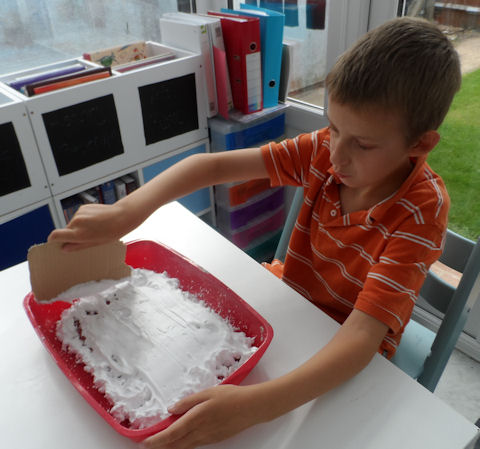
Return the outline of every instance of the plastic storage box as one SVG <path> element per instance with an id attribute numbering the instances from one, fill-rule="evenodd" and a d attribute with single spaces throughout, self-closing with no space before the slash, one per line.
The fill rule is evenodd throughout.
<path id="1" fill-rule="evenodd" d="M 240 248 L 244 249 L 253 244 L 255 240 L 262 238 L 281 229 L 285 220 L 285 208 L 282 206 L 269 214 L 265 214 L 250 223 L 246 226 L 231 231 L 223 230 L 222 234 L 234 243 Z"/>
<path id="2" fill-rule="evenodd" d="M 285 220 L 284 187 L 270 188 L 270 181 L 265 179 L 215 186 L 215 195 L 217 227 L 220 232 L 256 260 L 261 262 L 271 260 L 275 252 Z"/>
<path id="3" fill-rule="evenodd" d="M 274 254 L 278 238 L 272 238 L 282 229 L 285 217 L 283 188 L 277 189 L 271 189 L 269 179 L 227 184 L 215 187 L 216 218 L 218 230 L 225 236 L 257 260 L 267 260 Z M 209 119 L 209 124 L 211 143 L 211 152 L 256 147 L 279 138 L 284 134 L 286 105 L 280 105 L 244 116 L 232 113 L 231 120 L 226 120 L 220 117 Z"/>
<path id="4" fill-rule="evenodd" d="M 272 111 L 264 110 L 257 116 L 259 117 L 247 122 L 241 122 L 224 119 L 220 117 L 215 117 L 208 120 L 210 130 L 211 146 L 212 151 L 220 151 L 245 148 L 256 146 L 263 142 L 267 142 L 275 139 L 284 134 L 285 126 L 285 108 L 276 108 Z"/>
<path id="5" fill-rule="evenodd" d="M 181 288 L 196 295 L 224 318 L 229 320 L 234 327 L 244 332 L 248 336 L 254 338 L 254 345 L 259 348 L 243 365 L 220 383 L 239 384 L 259 361 L 273 338 L 273 330 L 269 323 L 250 306 L 231 290 L 216 278 L 180 254 L 165 246 L 151 241 L 135 241 L 127 245 L 126 262 L 134 268 L 144 268 L 159 272 L 167 272 L 170 277 L 179 279 Z M 142 429 L 131 429 L 128 422 L 119 422 L 109 412 L 112 405 L 103 394 L 94 387 L 92 375 L 85 371 L 83 363 L 78 363 L 74 355 L 63 350 L 61 342 L 56 338 L 56 324 L 62 313 L 71 304 L 59 301 L 48 304 L 41 304 L 36 301 L 32 292 L 24 298 L 24 307 L 29 318 L 39 337 L 58 365 L 73 385 L 92 407 L 119 433 L 135 441 L 140 441 L 168 427 L 177 418 L 172 416 L 152 426 Z"/>
<path id="6" fill-rule="evenodd" d="M 260 262 L 269 262 L 274 258 L 275 250 L 278 245 L 282 233 L 282 229 L 279 229 L 278 231 L 266 234 L 259 238 L 251 242 L 247 247 L 243 249 L 244 252 L 254 259 Z"/>
<path id="7" fill-rule="evenodd" d="M 268 190 L 248 200 L 244 203 L 238 206 L 233 207 L 217 202 L 217 225 L 222 231 L 231 232 L 261 219 L 279 208 L 284 206 L 284 192 L 283 188 L 277 188 L 272 190 Z"/>
<path id="8" fill-rule="evenodd" d="M 245 182 L 228 183 L 215 186 L 215 197 L 217 204 L 230 207 L 241 205 L 253 197 L 270 189 L 270 183 L 269 179 L 259 179 Z"/>

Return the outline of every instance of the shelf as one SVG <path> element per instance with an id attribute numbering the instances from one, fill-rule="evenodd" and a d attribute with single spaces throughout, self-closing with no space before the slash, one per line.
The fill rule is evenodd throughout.
<path id="1" fill-rule="evenodd" d="M 29 121 L 24 103 L 12 93 L 0 88 L 0 138 L 2 142 L 2 150 L 0 154 L 0 207 L 1 215 L 45 199 L 51 195 L 32 128 Z"/>
<path id="2" fill-rule="evenodd" d="M 75 64 L 88 68 L 99 66 L 80 57 L 0 76 L 0 139 L 8 144 L 0 156 L 0 177 L 2 181 L 0 195 L 0 224 L 18 237 L 18 251 L 25 257 L 25 245 L 42 242 L 48 234 L 37 235 L 13 224 L 26 221 L 39 230 L 67 225 L 63 210 L 72 197 L 86 190 L 109 182 L 128 174 L 140 185 L 168 166 L 192 153 L 209 151 L 208 132 L 203 86 L 204 74 L 200 55 L 147 41 L 148 56 L 153 56 L 168 48 L 175 54 L 175 58 L 121 72 L 111 70 L 113 76 L 29 97 L 8 85 L 13 82 L 54 70 L 60 71 Z M 211 189 L 206 189 L 179 201 L 198 214 L 213 214 Z M 27 218 L 39 208 L 49 212 L 37 215 L 44 222 L 34 226 Z M 29 235 L 35 235 L 40 241 L 32 241 Z M 0 256 L 0 262 L 7 258 Z"/>

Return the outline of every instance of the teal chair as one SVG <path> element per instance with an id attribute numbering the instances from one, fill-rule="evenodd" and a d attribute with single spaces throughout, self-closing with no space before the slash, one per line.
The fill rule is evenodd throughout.
<path id="1" fill-rule="evenodd" d="M 289 209 L 284 227 L 281 234 L 280 239 L 275 252 L 274 258 L 283 261 L 285 260 L 285 258 L 291 234 L 295 225 L 296 219 L 300 209 L 303 202 L 303 187 L 297 187 Z"/>
<path id="2" fill-rule="evenodd" d="M 462 273 L 459 284 L 456 288 L 443 280 L 430 270 L 420 292 L 420 296 L 429 304 L 444 315 L 437 333 L 433 332 L 412 319 L 407 325 L 403 336 L 392 362 L 431 391 L 434 391 L 466 322 L 474 297 L 469 301 L 470 295 L 480 272 L 480 238 L 476 243 L 448 230 L 444 250 L 439 261 L 451 268 Z"/>
<path id="3" fill-rule="evenodd" d="M 428 389 L 433 392 L 443 372 L 458 339 L 463 329 L 474 298 L 469 301 L 470 295 L 480 272 L 480 238 L 476 243 L 448 230 L 444 250 L 439 261 L 462 274 L 459 285 L 455 288 L 441 279 L 430 270 L 420 292 L 420 296 L 429 304 L 444 315 L 441 324 L 436 333 L 430 330 L 414 320 L 410 320 L 406 328 L 400 344 L 393 358 L 392 362 Z M 275 255 L 277 259 L 284 260 L 287 251 L 289 239 L 297 216 L 303 201 L 303 188 L 299 187 L 296 190 Z"/>

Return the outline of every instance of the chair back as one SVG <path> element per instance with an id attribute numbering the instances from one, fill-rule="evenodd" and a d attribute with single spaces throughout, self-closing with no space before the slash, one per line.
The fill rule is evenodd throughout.
<path id="1" fill-rule="evenodd" d="M 475 242 L 460 235 L 448 229 L 446 237 L 444 249 L 439 259 L 440 262 L 448 267 L 461 273 L 464 272 L 468 261 L 475 246 Z M 456 287 L 447 282 L 430 270 L 427 276 L 420 292 L 420 296 L 428 302 L 432 306 L 443 314 L 445 314 L 456 291 Z"/>
<path id="2" fill-rule="evenodd" d="M 421 294 L 431 305 L 440 302 L 435 300 L 435 296 L 442 297 L 447 302 L 437 309 L 443 312 L 444 316 L 431 348 L 430 354 L 425 361 L 422 373 L 418 376 L 418 381 L 432 392 L 436 386 L 467 320 L 468 314 L 473 304 L 477 300 L 480 293 L 480 238 L 475 242 L 464 238 L 448 230 L 447 235 L 448 247 L 446 246 L 441 258 L 446 265 L 453 260 L 456 265 L 463 273 L 457 288 L 449 286 L 453 292 L 448 300 L 444 281 L 430 271 L 425 282 L 426 287 L 422 287 Z"/>

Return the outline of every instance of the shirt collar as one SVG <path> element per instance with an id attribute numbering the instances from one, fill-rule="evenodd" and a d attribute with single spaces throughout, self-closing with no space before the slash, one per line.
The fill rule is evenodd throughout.
<path id="1" fill-rule="evenodd" d="M 342 183 L 340 179 L 336 173 L 335 172 L 332 165 L 327 171 L 333 178 L 333 180 L 336 184 L 340 184 Z M 332 179 L 329 179 L 330 183 L 332 180 Z"/>
<path id="2" fill-rule="evenodd" d="M 418 178 L 423 172 L 426 161 L 426 156 L 422 157 L 411 159 L 414 165 L 413 169 L 407 178 L 400 187 L 400 188 L 388 197 L 373 206 L 368 210 L 367 221 L 376 220 L 380 218 L 392 205 L 405 196 L 405 195 Z"/>
<path id="3" fill-rule="evenodd" d="M 391 206 L 404 196 L 411 186 L 423 172 L 425 165 L 426 157 L 411 158 L 411 160 L 414 165 L 412 170 L 407 178 L 400 187 L 398 190 L 391 194 L 391 195 L 365 211 L 359 211 L 349 214 L 351 224 L 356 223 L 360 223 L 371 224 L 375 221 L 379 220 Z M 339 177 L 337 176 L 332 167 L 331 167 L 326 171 L 331 175 L 327 181 L 327 185 L 333 184 L 333 182 L 338 185 L 342 183 Z"/>

